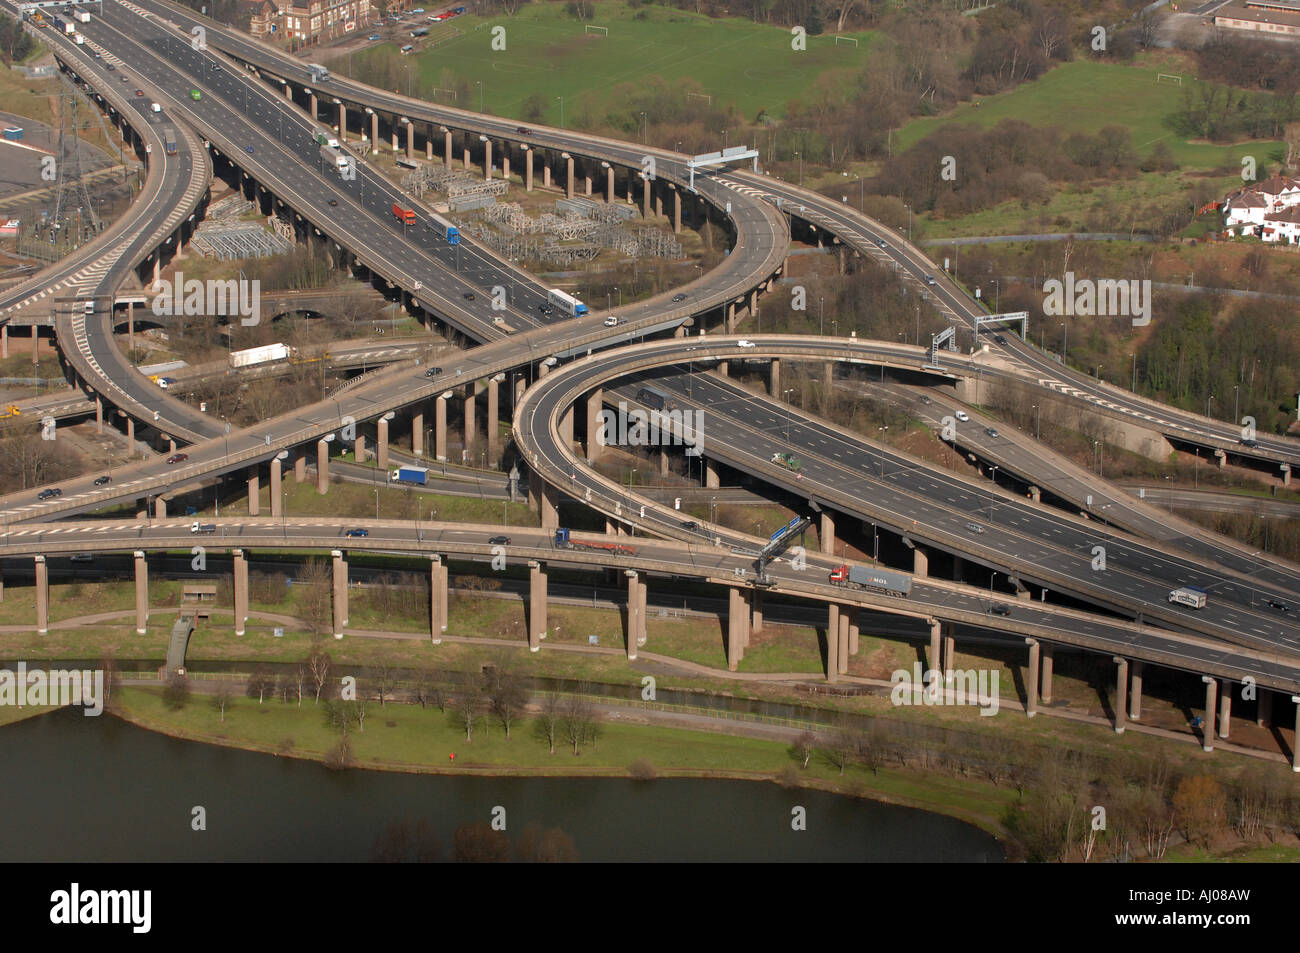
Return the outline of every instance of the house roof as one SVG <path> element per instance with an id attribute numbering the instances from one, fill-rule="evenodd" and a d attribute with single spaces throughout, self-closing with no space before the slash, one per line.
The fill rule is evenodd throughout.
<path id="1" fill-rule="evenodd" d="M 1265 216 L 1265 223 L 1277 223 L 1296 224 L 1300 225 L 1300 205 L 1296 205 L 1279 212 L 1271 214 Z"/>

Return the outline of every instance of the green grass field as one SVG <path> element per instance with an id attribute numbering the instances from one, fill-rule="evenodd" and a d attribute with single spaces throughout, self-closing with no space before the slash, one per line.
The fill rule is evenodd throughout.
<path id="1" fill-rule="evenodd" d="M 859 40 L 857 47 L 828 35 L 808 37 L 806 52 L 792 51 L 790 32 L 740 19 L 714 19 L 677 10 L 646 6 L 636 12 L 620 2 L 597 3 L 592 21 L 580 21 L 566 14 L 564 4 L 532 4 L 510 18 L 459 17 L 455 22 L 463 35 L 416 55 L 424 82 L 437 86 L 445 69 L 474 88 L 473 102 L 455 103 L 465 109 L 480 109 L 478 83 L 482 83 L 482 109 L 494 115 L 519 116 L 524 99 L 537 92 L 548 103 L 543 122 L 560 126 L 560 97 L 564 98 L 565 124 L 572 126 L 581 113 L 580 95 L 594 112 L 622 105 L 613 91 L 623 83 L 640 88 L 653 75 L 668 81 L 693 78 L 714 109 L 734 105 L 740 114 L 751 119 L 763 109 L 778 117 L 790 101 L 808 97 L 827 73 L 833 85 L 849 85 L 867 62 L 872 33 L 846 34 Z M 505 26 L 507 49 L 491 51 L 491 27 Z M 608 37 L 586 30 L 587 25 L 608 27 Z M 354 54 L 358 63 L 373 52 L 368 50 Z"/>
<path id="2" fill-rule="evenodd" d="M 1189 141 L 1170 129 L 1166 120 L 1180 108 L 1184 90 L 1195 83 L 1189 76 L 1183 78 L 1183 87 L 1156 81 L 1157 70 L 1080 60 L 1058 66 L 1039 79 L 1007 92 L 965 103 L 941 117 L 919 119 L 907 124 L 893 137 L 895 151 L 902 151 L 944 126 L 962 122 L 989 128 L 1005 118 L 1019 119 L 1036 126 L 1059 126 L 1065 133 L 1080 132 L 1095 133 L 1109 124 L 1130 127 L 1133 144 L 1141 155 L 1146 155 L 1158 141 L 1165 141 L 1184 168 L 1239 167 L 1243 155 L 1254 155 L 1262 168 L 1284 145 L 1275 141 L 1257 141 L 1228 145 Z"/>

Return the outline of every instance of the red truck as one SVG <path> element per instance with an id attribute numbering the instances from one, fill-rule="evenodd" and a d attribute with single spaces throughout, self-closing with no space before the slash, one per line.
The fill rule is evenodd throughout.
<path id="1" fill-rule="evenodd" d="M 404 208 L 394 202 L 392 207 L 392 211 L 395 217 L 405 225 L 412 226 L 416 224 L 416 217 L 414 209 Z"/>

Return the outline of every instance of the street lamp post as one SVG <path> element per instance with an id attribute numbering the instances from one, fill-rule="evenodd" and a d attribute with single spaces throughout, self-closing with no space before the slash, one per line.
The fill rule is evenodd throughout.
<path id="1" fill-rule="evenodd" d="M 999 467 L 993 464 L 991 472 L 991 481 L 992 485 L 990 489 L 989 502 L 989 518 L 990 524 L 993 520 L 993 512 L 994 496 L 993 489 L 996 485 L 996 471 Z"/>
<path id="2" fill-rule="evenodd" d="M 786 404 L 787 408 L 787 417 L 786 440 L 788 444 L 790 440 L 791 418 L 791 410 L 788 396 L 794 392 L 794 388 L 784 389 L 782 394 L 783 400 Z"/>
<path id="3" fill-rule="evenodd" d="M 1234 422 L 1239 420 L 1239 385 L 1234 383 L 1234 414 L 1233 418 Z"/>
<path id="4" fill-rule="evenodd" d="M 1135 393 L 1136 391 L 1136 351 L 1130 354 L 1132 362 L 1132 374 L 1131 391 Z"/>
<path id="5" fill-rule="evenodd" d="M 1206 416 L 1209 417 L 1211 416 L 1211 406 L 1212 402 L 1215 398 L 1215 395 L 1211 394 L 1207 400 L 1207 405 Z"/>

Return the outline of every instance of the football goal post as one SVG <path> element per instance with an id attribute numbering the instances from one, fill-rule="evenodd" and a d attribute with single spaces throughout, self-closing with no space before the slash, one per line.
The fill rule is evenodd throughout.
<path id="1" fill-rule="evenodd" d="M 1166 82 L 1181 87 L 1182 83 L 1182 75 L 1172 74 L 1158 73 L 1157 80 L 1158 84 Z"/>
<path id="2" fill-rule="evenodd" d="M 855 48 L 859 47 L 859 42 L 858 38 L 846 36 L 836 35 L 834 38 L 836 47 L 842 42 L 846 44 L 851 43 Z"/>
<path id="3" fill-rule="evenodd" d="M 590 25 L 584 25 L 584 35 L 595 34 L 606 38 L 608 34 L 608 28 L 606 27 Z"/>

